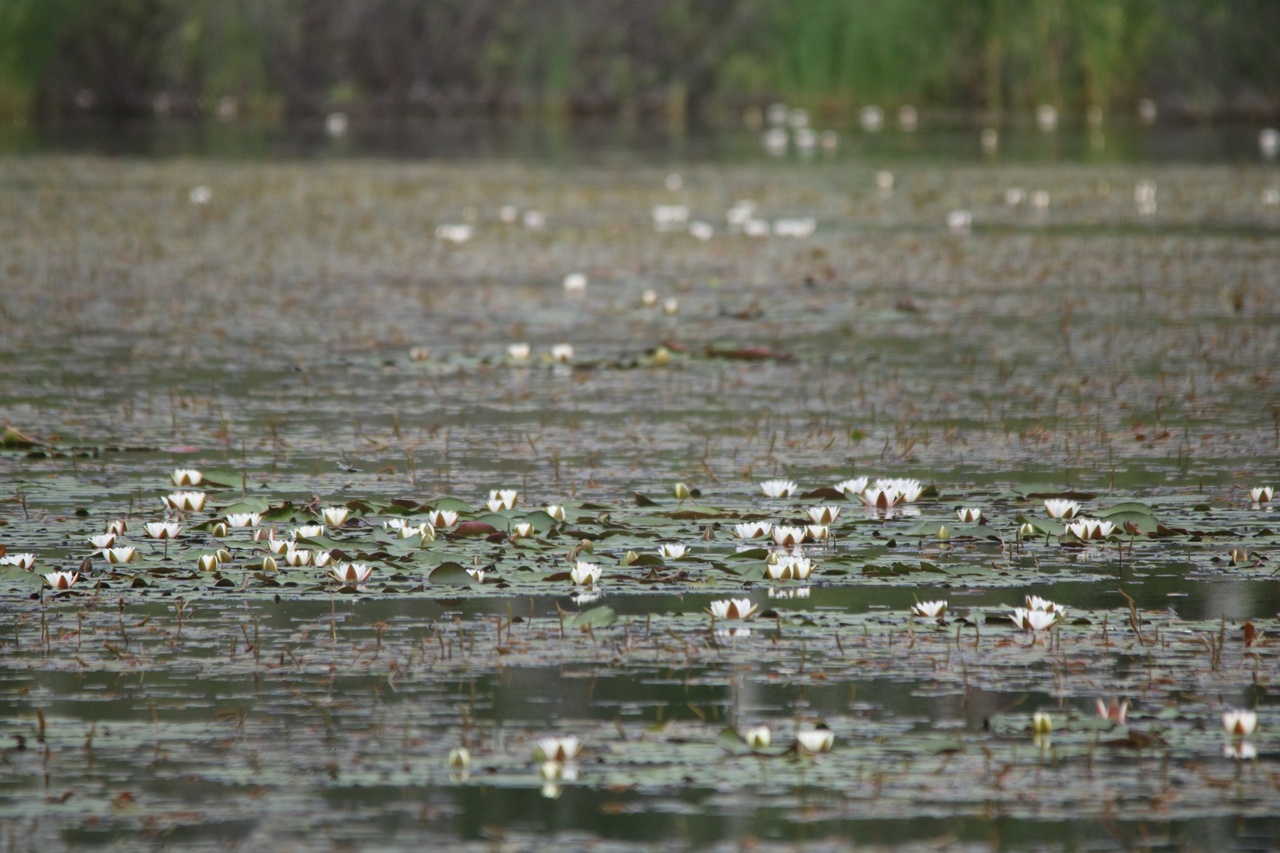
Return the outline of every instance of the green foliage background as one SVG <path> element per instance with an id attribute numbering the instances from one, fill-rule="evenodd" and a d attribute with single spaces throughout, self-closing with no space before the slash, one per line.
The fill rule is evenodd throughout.
<path id="1" fill-rule="evenodd" d="M 1280 29 L 1280 4 L 1272 0 L 591 0 L 208 0 L 0 0 L 0 113 L 52 117 L 86 110 L 109 115 L 211 115 L 231 97 L 241 115 L 312 114 L 340 107 L 378 114 L 484 111 L 619 112 L 657 110 L 678 114 L 707 105 L 735 105 L 763 98 L 785 97 L 839 115 L 869 103 L 923 105 L 986 110 L 1023 109 L 1040 103 L 1111 108 L 1153 96 L 1167 112 L 1197 117 L 1274 114 L 1280 106 L 1280 55 L 1271 42 Z"/>

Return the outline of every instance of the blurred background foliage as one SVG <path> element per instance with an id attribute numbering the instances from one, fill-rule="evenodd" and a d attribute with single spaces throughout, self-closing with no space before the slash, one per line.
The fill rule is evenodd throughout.
<path id="1" fill-rule="evenodd" d="M 671 117 L 781 98 L 839 117 L 870 103 L 998 112 L 1049 103 L 1064 109 L 1127 108 L 1145 97 L 1158 101 L 1162 114 L 1197 119 L 1275 115 L 1280 107 L 1280 3 L 1275 0 L 589 0 L 0 0 L 0 114 L 49 120 L 80 113 L 122 117 L 155 115 L 280 117 L 343 110 L 386 116 L 467 112 L 590 114 L 664 113 Z"/>

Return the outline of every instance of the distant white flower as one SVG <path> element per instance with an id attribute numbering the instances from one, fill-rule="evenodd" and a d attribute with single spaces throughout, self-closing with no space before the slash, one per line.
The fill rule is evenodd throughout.
<path id="1" fill-rule="evenodd" d="M 584 292 L 587 286 L 588 280 L 586 275 L 580 272 L 576 272 L 565 275 L 563 282 L 564 290 L 569 293 L 580 294 Z"/>
<path id="2" fill-rule="evenodd" d="M 491 490 L 488 497 L 492 501 L 498 501 L 503 509 L 509 510 L 514 509 L 518 498 L 518 491 L 513 489 Z"/>
<path id="3" fill-rule="evenodd" d="M 917 617 L 929 619 L 941 619 L 947 611 L 949 603 L 945 600 L 936 600 L 934 601 L 928 601 L 918 602 L 911 607 L 911 614 Z"/>
<path id="4" fill-rule="evenodd" d="M 838 517 L 841 511 L 840 507 L 832 506 L 823 506 L 819 507 L 808 508 L 807 512 L 814 525 L 828 525 L 834 522 Z"/>
<path id="5" fill-rule="evenodd" d="M 209 203 L 212 198 L 212 191 L 207 185 L 197 185 L 189 190 L 189 202 L 195 205 L 204 205 Z"/>
<path id="6" fill-rule="evenodd" d="M 581 753 L 582 745 L 578 738 L 573 736 L 549 737 L 539 739 L 535 747 L 534 756 L 535 760 L 545 762 L 553 762 L 563 765 L 575 759 Z"/>
<path id="7" fill-rule="evenodd" d="M 1076 501 L 1065 499 L 1046 499 L 1044 502 L 1046 513 L 1050 518 L 1059 519 L 1072 519 L 1080 512 L 1080 504 Z"/>
<path id="8" fill-rule="evenodd" d="M 980 145 L 984 153 L 991 154 L 997 152 L 999 141 L 999 132 L 994 128 L 984 128 L 980 134 Z"/>
<path id="9" fill-rule="evenodd" d="M 411 361 L 428 361 L 431 357 L 431 352 L 430 348 L 423 346 L 415 346 L 410 348 L 409 353 L 409 357 Z"/>
<path id="10" fill-rule="evenodd" d="M 599 565 L 590 563 L 585 561 L 578 561 L 574 567 L 570 572 L 571 581 L 576 585 L 583 586 L 593 586 L 602 578 L 602 569 Z"/>
<path id="11" fill-rule="evenodd" d="M 1101 719 L 1111 721 L 1119 725 L 1125 725 L 1127 721 L 1127 714 L 1129 706 L 1128 699 L 1121 702 L 1114 699 L 1107 701 L 1097 697 L 1096 702 L 1097 715 Z"/>
<path id="12" fill-rule="evenodd" d="M 1044 190 L 1038 190 L 1033 192 L 1031 198 L 1032 206 L 1038 210 L 1042 211 L 1047 210 L 1051 202 L 1051 198 L 1050 193 Z"/>
<path id="13" fill-rule="evenodd" d="M 733 532 L 736 537 L 740 539 L 751 539 L 764 537 L 770 535 L 773 526 L 768 522 L 747 522 L 735 525 Z"/>
<path id="14" fill-rule="evenodd" d="M 779 557 L 776 562 L 766 566 L 766 573 L 769 578 L 775 580 L 804 580 L 810 577 L 812 570 L 810 560 L 802 556 L 785 555 Z"/>
<path id="15" fill-rule="evenodd" d="M 1032 729 L 1034 734 L 1039 735 L 1045 735 L 1050 734 L 1053 730 L 1053 722 L 1050 714 L 1042 711 L 1035 711 L 1032 716 Z"/>
<path id="16" fill-rule="evenodd" d="M 957 515 L 961 523 L 970 523 L 975 524 L 981 522 L 983 515 L 982 509 L 977 507 L 961 507 L 957 509 Z"/>
<path id="17" fill-rule="evenodd" d="M 293 534 L 294 539 L 304 538 L 311 539 L 320 537 L 324 535 L 326 529 L 324 525 L 316 524 L 303 524 L 294 529 Z"/>
<path id="18" fill-rule="evenodd" d="M 476 583 L 483 583 L 485 574 L 484 570 L 477 568 L 466 568 L 465 571 Z"/>
<path id="19" fill-rule="evenodd" d="M 1243 738 L 1251 735 L 1257 730 L 1257 717 L 1256 712 L 1247 710 L 1233 710 L 1224 711 L 1222 719 L 1224 729 L 1229 736 Z"/>
<path id="20" fill-rule="evenodd" d="M 774 220 L 772 228 L 774 235 L 797 238 L 806 238 L 813 235 L 816 230 L 816 220 L 812 217 L 804 217 L 802 218 L 787 218 Z"/>
<path id="21" fill-rule="evenodd" d="M 566 512 L 564 507 L 559 505 L 550 504 L 545 507 L 545 512 L 553 519 L 560 522 L 564 522 L 566 519 Z"/>
<path id="22" fill-rule="evenodd" d="M 197 512 L 203 509 L 206 497 L 204 492 L 196 491 L 178 491 L 170 494 L 163 499 L 166 508 L 183 512 Z"/>
<path id="23" fill-rule="evenodd" d="M 545 227 L 547 219 L 545 213 L 535 209 L 531 209 L 524 212 L 522 219 L 524 227 L 531 230 L 538 230 Z"/>
<path id="24" fill-rule="evenodd" d="M 43 577 L 44 582 L 51 588 L 55 590 L 64 590 L 68 589 L 78 580 L 79 576 L 78 572 L 66 571 L 46 573 Z"/>
<path id="25" fill-rule="evenodd" d="M 790 497 L 797 487 L 793 481 L 785 480 L 770 480 L 759 483 L 759 488 L 764 495 L 771 498 L 785 498 Z"/>
<path id="26" fill-rule="evenodd" d="M 241 528 L 256 527 L 261 521 L 262 515 L 256 512 L 248 513 L 235 513 L 226 515 L 226 521 L 227 525 L 232 528 Z"/>
<path id="27" fill-rule="evenodd" d="M 88 543 L 96 549 L 101 550 L 113 547 L 117 535 L 110 533 L 87 536 Z"/>
<path id="28" fill-rule="evenodd" d="M 711 601 L 708 612 L 716 619 L 750 619 L 759 608 L 748 599 L 735 599 Z"/>
<path id="29" fill-rule="evenodd" d="M 1056 107 L 1051 104 L 1042 104 L 1037 107 L 1036 114 L 1037 124 L 1042 131 L 1051 132 L 1057 128 L 1058 120 L 1058 112 Z"/>
<path id="30" fill-rule="evenodd" d="M 743 734 L 743 740 L 751 749 L 756 750 L 768 748 L 771 742 L 771 731 L 768 726 L 762 725 L 747 729 Z"/>
<path id="31" fill-rule="evenodd" d="M 1025 630 L 1040 631 L 1053 627 L 1062 618 L 1061 614 L 1042 610 L 1030 610 L 1020 607 L 1013 610 L 1012 619 L 1015 625 Z"/>
<path id="32" fill-rule="evenodd" d="M 1268 503 L 1272 501 L 1274 492 L 1272 487 L 1268 486 L 1257 487 L 1252 488 L 1250 492 L 1252 500 L 1255 504 Z"/>
<path id="33" fill-rule="evenodd" d="M 655 229 L 661 231 L 669 231 L 683 228 L 689 219 L 689 210 L 687 206 L 679 204 L 660 204 L 652 207 L 651 216 Z"/>
<path id="34" fill-rule="evenodd" d="M 571 343 L 558 343 L 551 348 L 551 356 L 553 361 L 564 363 L 572 361 L 574 354 L 574 349 Z"/>
<path id="35" fill-rule="evenodd" d="M 673 316 L 677 314 L 679 310 L 679 302 L 677 298 L 673 297 L 668 297 L 662 303 L 663 312 L 669 316 Z"/>
<path id="36" fill-rule="evenodd" d="M 878 170 L 874 176 L 877 189 L 883 193 L 887 193 L 893 190 L 895 183 L 895 178 L 892 172 L 885 170 Z"/>
<path id="37" fill-rule="evenodd" d="M 948 212 L 946 219 L 947 228 L 954 233 L 961 234 L 966 234 L 970 232 L 972 227 L 972 214 L 969 210 L 959 209 Z"/>
<path id="38" fill-rule="evenodd" d="M 642 304 L 646 307 L 653 307 L 657 305 L 658 297 L 656 290 L 652 289 L 646 289 L 642 294 Z"/>
<path id="39" fill-rule="evenodd" d="M 683 558 L 686 554 L 688 549 L 684 544 L 664 543 L 659 545 L 658 552 L 659 556 L 666 560 L 677 560 Z"/>
<path id="40" fill-rule="evenodd" d="M 822 727 L 802 729 L 796 732 L 796 744 L 801 751 L 813 755 L 830 751 L 834 744 L 834 735 L 827 727 Z"/>
<path id="41" fill-rule="evenodd" d="M 852 479 L 848 479 L 836 484 L 834 488 L 848 498 L 856 497 L 866 490 L 869 484 L 868 477 L 859 477 Z"/>
<path id="42" fill-rule="evenodd" d="M 147 536 L 151 538 L 163 540 L 176 538 L 180 532 L 180 527 L 177 523 L 167 522 L 152 522 L 144 524 L 144 528 Z"/>
<path id="43" fill-rule="evenodd" d="M 341 583 L 348 584 L 356 584 L 365 582 L 371 575 L 374 567 L 363 563 L 346 563 L 333 566 L 328 571 L 329 576 Z"/>
<path id="44" fill-rule="evenodd" d="M 459 245 L 468 241 L 473 237 L 474 229 L 472 225 L 463 223 L 448 223 L 438 225 L 435 230 L 436 237 L 445 242 Z"/>
<path id="45" fill-rule="evenodd" d="M 707 241 L 713 238 L 715 231 L 712 225 L 703 221 L 694 221 L 688 224 L 688 233 L 696 239 L 703 241 Z"/>
<path id="46" fill-rule="evenodd" d="M 1067 531 L 1081 540 L 1087 540 L 1104 539 L 1112 534 L 1115 529 L 1114 523 L 1108 521 L 1088 518 L 1082 518 L 1067 524 Z"/>
<path id="47" fill-rule="evenodd" d="M 860 125 L 864 131 L 872 133 L 878 132 L 884 127 L 884 115 L 883 108 L 877 105 L 868 105 L 861 108 L 859 115 Z"/>
<path id="48" fill-rule="evenodd" d="M 321 513 L 326 525 L 333 528 L 342 527 L 348 519 L 350 515 L 350 510 L 344 506 L 332 506 L 322 509 Z"/>
<path id="49" fill-rule="evenodd" d="M 428 513 L 428 520 L 433 527 L 439 529 L 451 527 L 457 523 L 458 517 L 457 512 L 450 510 L 433 510 Z"/>
<path id="50" fill-rule="evenodd" d="M 514 223 L 518 219 L 519 212 L 516 206 L 512 205 L 503 205 L 499 210 L 499 217 L 502 222 L 508 224 Z"/>
<path id="51" fill-rule="evenodd" d="M 522 522 L 514 525 L 511 532 L 511 538 L 516 539 L 529 538 L 534 534 L 535 530 L 533 523 Z"/>
<path id="52" fill-rule="evenodd" d="M 773 527 L 771 533 L 773 540 L 777 545 L 785 547 L 793 547 L 801 544 L 804 540 L 806 536 L 806 529 L 798 527 L 778 525 Z"/>
<path id="53" fill-rule="evenodd" d="M 530 358 L 531 350 L 530 344 L 523 342 L 509 344 L 507 348 L 508 357 L 514 361 L 525 361 Z"/>
<path id="54" fill-rule="evenodd" d="M 170 476 L 174 485 L 179 487 L 200 485 L 203 478 L 202 474 L 199 470 L 191 469 L 183 469 L 179 468 L 172 471 Z"/>
<path id="55" fill-rule="evenodd" d="M 339 110 L 326 115 L 325 128 L 327 134 L 332 137 L 340 137 L 346 134 L 349 126 L 349 121 L 347 115 Z"/>
<path id="56" fill-rule="evenodd" d="M 466 770 L 470 768 L 471 764 L 471 759 L 469 751 L 465 748 L 454 748 L 449 753 L 447 759 L 447 765 L 450 769 L 457 770 Z"/>
<path id="57" fill-rule="evenodd" d="M 109 564 L 124 564 L 132 561 L 136 556 L 136 549 L 131 546 L 125 546 L 121 547 L 115 547 L 104 550 L 103 554 Z"/>
<path id="58" fill-rule="evenodd" d="M 15 566 L 27 571 L 31 571 L 34 568 L 35 558 L 34 554 L 27 552 L 21 552 L 0 557 L 0 565 L 10 565 Z"/>

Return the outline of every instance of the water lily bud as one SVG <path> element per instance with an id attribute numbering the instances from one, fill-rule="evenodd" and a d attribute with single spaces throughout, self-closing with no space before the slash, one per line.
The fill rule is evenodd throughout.
<path id="1" fill-rule="evenodd" d="M 624 557 L 624 563 L 627 565 L 633 565 L 639 558 L 639 554 L 633 550 L 627 552 Z"/>
<path id="2" fill-rule="evenodd" d="M 774 551 L 770 551 L 766 559 L 766 564 L 772 566 L 777 564 L 779 560 L 778 552 Z"/>
<path id="3" fill-rule="evenodd" d="M 272 573 L 276 572 L 278 569 L 277 561 L 273 557 L 267 556 L 262 559 L 261 568 L 263 572 Z"/>
<path id="4" fill-rule="evenodd" d="M 1032 727 L 1034 734 L 1043 736 L 1052 732 L 1053 728 L 1053 724 L 1051 716 L 1046 712 L 1036 711 L 1032 717 Z"/>
<path id="5" fill-rule="evenodd" d="M 566 519 L 566 512 L 564 507 L 559 505 L 547 505 L 545 509 L 546 513 L 555 520 L 559 522 L 564 522 Z"/>
<path id="6" fill-rule="evenodd" d="M 212 538 L 225 538 L 228 534 L 228 530 L 227 525 L 223 522 L 219 522 L 214 524 L 210 531 Z"/>
<path id="7" fill-rule="evenodd" d="M 230 551 L 224 548 L 217 550 L 214 555 L 219 563 L 228 563 L 232 561 L 232 555 Z"/>
<path id="8" fill-rule="evenodd" d="M 216 554 L 203 554 L 198 559 L 198 566 L 201 571 L 212 571 L 216 570 L 219 564 Z"/>
<path id="9" fill-rule="evenodd" d="M 951 536 L 949 529 L 944 525 L 941 525 L 937 531 L 936 538 L 941 541 L 949 540 Z"/>
<path id="10" fill-rule="evenodd" d="M 470 768 L 471 763 L 471 759 L 468 748 L 463 747 L 452 749 L 448 755 L 447 763 L 449 768 L 457 770 L 465 770 Z"/>
<path id="11" fill-rule="evenodd" d="M 670 362 L 672 355 L 670 350 L 664 346 L 658 346 L 653 354 L 653 360 L 656 365 L 664 365 Z"/>
<path id="12" fill-rule="evenodd" d="M 689 488 L 685 483 L 681 482 L 676 484 L 674 488 L 674 496 L 679 500 L 685 500 L 691 498 L 691 492 Z"/>
<path id="13" fill-rule="evenodd" d="M 1037 530 L 1034 524 L 1030 522 L 1023 522 L 1019 528 L 1019 535 L 1026 537 L 1031 537 L 1037 535 Z"/>
<path id="14" fill-rule="evenodd" d="M 771 732 L 768 726 L 758 726 L 747 730 L 744 735 L 744 740 L 749 747 L 754 750 L 763 749 L 769 747 L 771 740 Z"/>

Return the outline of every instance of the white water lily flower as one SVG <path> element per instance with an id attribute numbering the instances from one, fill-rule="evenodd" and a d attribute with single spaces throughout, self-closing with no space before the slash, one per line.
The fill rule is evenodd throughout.
<path id="1" fill-rule="evenodd" d="M 1030 610 L 1020 607 L 1013 610 L 1012 619 L 1015 625 L 1025 630 L 1040 631 L 1053 627 L 1061 618 L 1060 614 L 1042 610 Z"/>
<path id="2" fill-rule="evenodd" d="M 346 584 L 356 584 L 365 582 L 372 575 L 373 567 L 366 563 L 351 563 L 339 564 L 330 568 L 327 574 L 339 582 Z"/>
<path id="3" fill-rule="evenodd" d="M 848 479 L 836 484 L 834 488 L 848 498 L 856 497 L 868 488 L 870 480 L 866 477 L 859 477 L 852 479 Z"/>
<path id="4" fill-rule="evenodd" d="M 771 731 L 769 727 L 765 725 L 748 728 L 743 734 L 743 740 L 751 749 L 756 750 L 768 748 L 771 742 Z"/>
<path id="5" fill-rule="evenodd" d="M 1046 513 L 1050 518 L 1059 519 L 1073 519 L 1079 512 L 1081 507 L 1079 503 L 1075 501 L 1066 499 L 1045 499 L 1044 504 Z"/>
<path id="6" fill-rule="evenodd" d="M 116 538 L 116 534 L 106 533 L 107 534 L 93 535 L 86 538 L 89 544 L 96 549 L 101 550 L 110 548 L 114 545 Z"/>
<path id="7" fill-rule="evenodd" d="M 185 469 L 179 468 L 172 471 L 170 476 L 174 485 L 179 487 L 200 485 L 202 481 L 203 477 L 200 471 L 193 469 Z"/>
<path id="8" fill-rule="evenodd" d="M 477 583 L 483 583 L 485 574 L 484 570 L 477 568 L 465 568 L 466 573 Z"/>
<path id="9" fill-rule="evenodd" d="M 198 512 L 203 509 L 206 497 L 204 492 L 196 491 L 179 491 L 162 498 L 166 508 L 184 512 Z"/>
<path id="10" fill-rule="evenodd" d="M 428 536 L 429 525 L 424 523 L 419 525 L 406 525 L 396 530 L 398 538 L 403 539 L 408 539 L 418 537 Z M 428 538 L 435 538 L 431 536 Z"/>
<path id="11" fill-rule="evenodd" d="M 507 350 L 508 357 L 514 361 L 526 361 L 530 358 L 531 352 L 531 346 L 526 342 L 516 342 L 508 345 Z"/>
<path id="12" fill-rule="evenodd" d="M 437 226 L 434 234 L 443 241 L 455 244 L 461 244 L 470 240 L 474 232 L 473 226 L 465 223 L 444 223 Z"/>
<path id="13" fill-rule="evenodd" d="M 790 497 L 797 487 L 793 481 L 777 479 L 761 482 L 758 486 L 764 495 L 771 498 L 785 498 Z"/>
<path id="14" fill-rule="evenodd" d="M 260 524 L 262 516 L 261 513 L 253 512 L 247 513 L 235 513 L 226 515 L 226 522 L 229 527 L 234 528 L 243 528 L 256 527 Z"/>
<path id="15" fill-rule="evenodd" d="M 749 522 L 737 524 L 733 529 L 733 532 L 736 537 L 742 539 L 751 539 L 769 536 L 772 530 L 772 525 L 768 522 Z"/>
<path id="16" fill-rule="evenodd" d="M 451 527 L 458 522 L 458 513 L 451 510 L 432 510 L 428 515 L 428 520 L 433 527 L 438 529 Z"/>
<path id="17" fill-rule="evenodd" d="M 1256 487 L 1250 490 L 1252 501 L 1257 504 L 1264 503 L 1268 503 L 1272 501 L 1274 492 L 1272 487 L 1268 486 Z"/>
<path id="18" fill-rule="evenodd" d="M 105 530 L 105 532 L 117 535 L 124 535 L 128 529 L 127 522 L 123 520 L 114 520 L 109 522 Z"/>
<path id="19" fill-rule="evenodd" d="M 109 564 L 124 564 L 132 561 L 136 555 L 136 549 L 131 546 L 125 546 L 121 547 L 115 547 L 103 550 L 103 554 Z"/>
<path id="20" fill-rule="evenodd" d="M 281 555 L 294 546 L 290 540 L 268 538 L 266 541 L 267 548 L 272 554 Z"/>
<path id="21" fill-rule="evenodd" d="M 311 550 L 304 550 L 288 548 L 284 555 L 286 564 L 292 567 L 308 566 L 311 562 L 312 554 Z"/>
<path id="22" fill-rule="evenodd" d="M 796 743 L 800 750 L 808 754 L 814 755 L 830 751 L 834 744 L 834 734 L 824 726 L 815 728 L 803 729 L 796 732 Z"/>
<path id="23" fill-rule="evenodd" d="M 1031 522 L 1024 522 L 1019 527 L 1019 535 L 1023 537 L 1029 537 L 1038 535 L 1039 532 L 1035 525 Z"/>
<path id="24" fill-rule="evenodd" d="M 832 506 L 822 506 L 808 509 L 807 512 L 814 525 L 829 525 L 835 521 L 839 515 L 841 511 L 840 507 Z"/>
<path id="25" fill-rule="evenodd" d="M 217 569 L 219 565 L 219 561 L 216 554 L 203 554 L 198 559 L 198 568 L 202 571 L 213 571 Z"/>
<path id="26" fill-rule="evenodd" d="M 1081 540 L 1088 540 L 1103 539 L 1111 535 L 1115 529 L 1114 523 L 1108 521 L 1088 518 L 1082 518 L 1067 524 L 1067 531 Z"/>
<path id="27" fill-rule="evenodd" d="M 1121 702 L 1114 699 L 1107 701 L 1097 697 L 1096 702 L 1097 715 L 1100 719 L 1109 720 L 1119 725 L 1125 725 L 1127 721 L 1127 714 L 1129 706 L 1129 701 L 1125 700 Z"/>
<path id="28" fill-rule="evenodd" d="M 883 510 L 892 507 L 898 500 L 898 494 L 895 490 L 883 488 L 877 485 L 873 485 L 858 493 L 857 497 L 867 506 Z"/>
<path id="29" fill-rule="evenodd" d="M 755 615 L 758 607 L 746 598 L 735 599 L 711 601 L 708 612 L 716 619 L 748 619 Z"/>
<path id="30" fill-rule="evenodd" d="M 227 525 L 223 522 L 215 522 L 210 529 L 210 535 L 214 538 L 225 538 L 228 534 L 228 530 Z"/>
<path id="31" fill-rule="evenodd" d="M 27 552 L 23 552 L 0 557 L 0 564 L 16 566 L 30 572 L 34 568 L 35 558 L 34 554 Z"/>
<path id="32" fill-rule="evenodd" d="M 778 545 L 786 547 L 793 547 L 802 543 L 806 537 L 806 532 L 804 528 L 778 525 L 772 528 L 771 533 L 774 542 Z"/>
<path id="33" fill-rule="evenodd" d="M 398 518 L 385 520 L 382 523 L 383 529 L 389 532 L 393 532 L 405 529 L 408 527 L 412 527 L 407 520 Z"/>
<path id="34" fill-rule="evenodd" d="M 556 521 L 563 522 L 566 520 L 566 511 L 564 507 L 559 505 L 550 504 L 545 506 L 545 512 Z"/>
<path id="35" fill-rule="evenodd" d="M 818 542 L 827 541 L 830 537 L 830 528 L 826 525 L 808 525 L 806 528 L 807 535 L 810 540 Z"/>
<path id="36" fill-rule="evenodd" d="M 335 528 L 343 526 L 349 517 L 351 512 L 347 507 L 341 506 L 332 506 L 322 509 L 321 514 L 326 525 Z"/>
<path id="37" fill-rule="evenodd" d="M 1257 717 L 1256 712 L 1248 710 L 1233 710 L 1224 711 L 1222 719 L 1224 729 L 1229 736 L 1241 738 L 1247 737 L 1255 732 L 1257 728 Z"/>
<path id="38" fill-rule="evenodd" d="M 658 555 L 665 560 L 677 560 L 682 558 L 686 555 L 688 548 L 682 544 L 665 543 L 658 546 Z"/>
<path id="39" fill-rule="evenodd" d="M 331 552 L 327 551 L 314 551 L 312 554 L 312 565 L 320 568 L 324 568 L 330 564 L 332 557 Z"/>
<path id="40" fill-rule="evenodd" d="M 534 534 L 534 527 L 533 523 L 523 522 L 515 524 L 510 535 L 512 539 L 528 538 Z"/>
<path id="41" fill-rule="evenodd" d="M 261 564 L 261 568 L 264 573 L 275 573 L 278 569 L 278 565 L 276 560 L 269 556 L 263 558 Z"/>
<path id="42" fill-rule="evenodd" d="M 565 274 L 563 281 L 564 290 L 569 293 L 579 294 L 584 293 L 588 283 L 587 275 L 579 272 Z"/>
<path id="43" fill-rule="evenodd" d="M 779 557 L 775 563 L 767 565 L 766 572 L 769 578 L 775 580 L 804 580 L 810 577 L 812 570 L 810 560 L 802 556 L 785 555 Z"/>
<path id="44" fill-rule="evenodd" d="M 911 607 L 911 614 L 918 617 L 930 619 L 941 619 L 947 611 L 949 603 L 945 600 L 930 601 L 918 602 Z"/>
<path id="45" fill-rule="evenodd" d="M 542 762 L 552 762 L 563 765 L 575 759 L 581 753 L 582 745 L 578 738 L 573 736 L 566 736 L 562 737 L 550 737 L 540 738 L 535 746 L 534 755 L 535 760 Z"/>
<path id="46" fill-rule="evenodd" d="M 1034 734 L 1043 736 L 1051 733 L 1053 729 L 1053 722 L 1050 714 L 1042 711 L 1033 712 L 1032 719 L 1032 729 Z"/>
<path id="47" fill-rule="evenodd" d="M 558 343 L 553 346 L 550 352 L 552 360 L 561 363 L 567 363 L 573 360 L 574 354 L 574 349 L 571 343 Z"/>
<path id="48" fill-rule="evenodd" d="M 504 502 L 498 499 L 490 499 L 486 501 L 485 505 L 488 510 L 493 513 L 501 512 L 507 508 Z"/>
<path id="49" fill-rule="evenodd" d="M 500 502 L 503 508 L 509 510 L 514 509 L 518 496 L 518 491 L 513 489 L 491 490 L 489 496 L 490 501 L 496 501 Z"/>
<path id="50" fill-rule="evenodd" d="M 471 759 L 469 751 L 465 747 L 461 748 L 454 748 L 449 752 L 447 760 L 447 765 L 450 769 L 457 770 L 466 770 L 470 768 L 471 764 Z"/>
<path id="51" fill-rule="evenodd" d="M 983 513 L 982 508 L 972 507 L 961 507 L 957 509 L 957 515 L 961 523 L 967 523 L 976 524 L 982 521 Z"/>
<path id="52" fill-rule="evenodd" d="M 602 569 L 599 565 L 583 561 L 578 561 L 574 568 L 570 572 L 570 578 L 575 585 L 584 586 L 593 586 L 602 578 Z"/>
<path id="53" fill-rule="evenodd" d="M 1065 615 L 1066 609 L 1065 607 L 1050 600 L 1033 595 L 1029 595 L 1025 597 L 1025 605 L 1027 610 L 1037 610 L 1060 615 Z"/>
<path id="54" fill-rule="evenodd" d="M 324 525 L 316 524 L 308 524 L 304 525 L 300 525 L 293 530 L 293 539 L 305 538 L 309 539 L 323 536 L 326 529 Z"/>
<path id="55" fill-rule="evenodd" d="M 43 577 L 44 582 L 51 588 L 55 590 L 64 590 L 68 589 L 78 580 L 79 576 L 78 572 L 66 571 L 46 573 Z"/>
<path id="56" fill-rule="evenodd" d="M 180 532 L 180 527 L 177 523 L 169 522 L 151 522 L 144 525 L 145 532 L 148 537 L 163 540 L 176 538 Z"/>
<path id="57" fill-rule="evenodd" d="M 892 503 L 913 503 L 917 501 L 923 492 L 923 486 L 918 480 L 907 478 L 883 478 L 877 480 L 874 485 L 881 490 L 897 494 Z"/>

